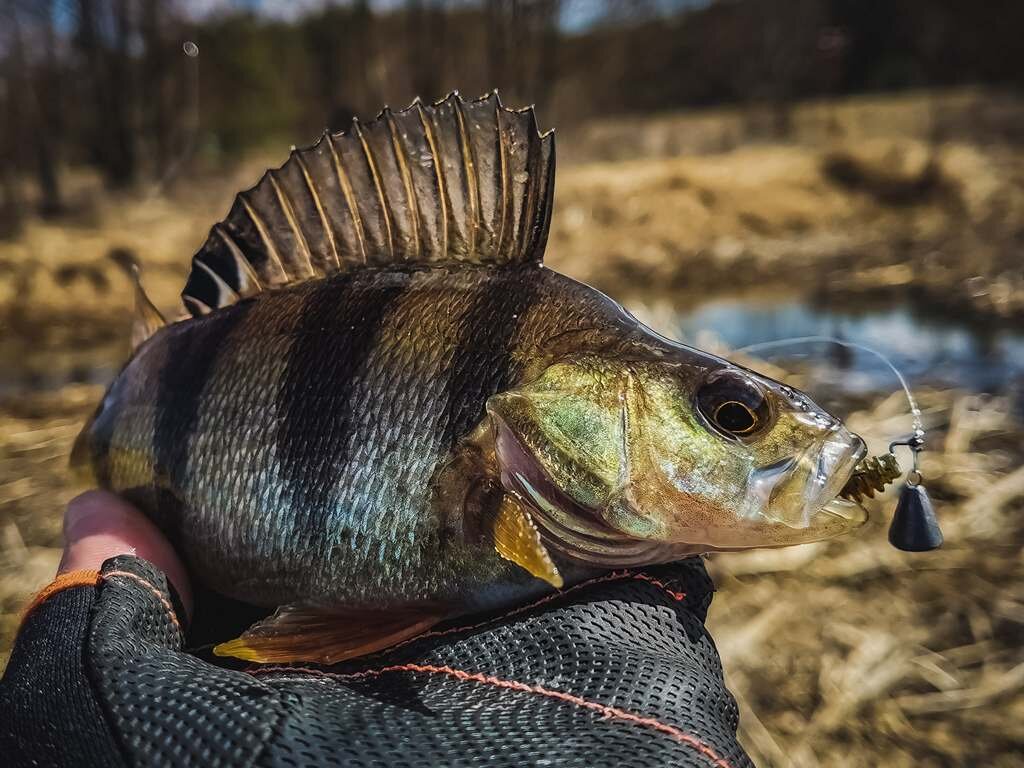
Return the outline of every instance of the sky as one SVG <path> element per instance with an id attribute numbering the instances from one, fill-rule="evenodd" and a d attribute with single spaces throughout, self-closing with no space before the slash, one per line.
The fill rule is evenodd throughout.
<path id="1" fill-rule="evenodd" d="M 345 0 L 274 0 L 180 0 L 181 5 L 192 17 L 199 18 L 232 9 L 248 9 L 266 16 L 288 20 L 296 19 L 330 4 L 342 4 Z M 635 4 L 626 0 L 563 0 L 561 26 L 567 32 L 583 32 L 618 6 L 624 11 Z M 646 0 L 642 4 L 648 6 L 654 14 L 669 14 L 687 8 L 691 9 L 707 6 L 713 0 Z M 404 0 L 369 0 L 371 8 L 384 11 L 405 5 Z M 475 4 L 472 0 L 448 0 L 444 5 Z"/>

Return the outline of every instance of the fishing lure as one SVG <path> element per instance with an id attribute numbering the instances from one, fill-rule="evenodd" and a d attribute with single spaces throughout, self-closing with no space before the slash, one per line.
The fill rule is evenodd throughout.
<path id="1" fill-rule="evenodd" d="M 895 453 L 896 446 L 905 446 L 911 450 L 913 465 L 902 487 L 887 537 L 893 546 L 904 551 L 929 551 L 939 548 L 943 542 L 943 537 L 919 467 L 919 456 L 925 445 L 925 433 L 920 409 L 904 376 L 884 354 L 868 346 L 831 337 L 807 336 L 772 341 L 747 346 L 737 351 L 752 352 L 776 347 L 810 343 L 833 343 L 867 352 L 881 359 L 896 376 L 907 398 L 913 421 L 913 430 L 910 436 L 890 443 L 888 453 L 878 456 L 866 457 L 859 462 L 840 493 L 841 497 L 855 502 L 874 497 L 876 492 L 881 492 L 903 474 Z"/>

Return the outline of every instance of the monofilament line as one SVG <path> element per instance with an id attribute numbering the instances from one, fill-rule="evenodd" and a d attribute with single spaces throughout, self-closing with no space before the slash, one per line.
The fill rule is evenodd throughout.
<path id="1" fill-rule="evenodd" d="M 872 354 L 884 362 L 897 378 L 905 393 L 912 416 L 912 424 L 915 435 L 923 436 L 924 430 L 921 412 L 917 402 L 904 376 L 894 364 L 880 351 L 862 344 L 826 336 L 803 336 L 763 342 L 745 346 L 735 351 L 745 353 L 786 346 L 813 343 L 834 343 L 848 348 L 852 348 Z"/>

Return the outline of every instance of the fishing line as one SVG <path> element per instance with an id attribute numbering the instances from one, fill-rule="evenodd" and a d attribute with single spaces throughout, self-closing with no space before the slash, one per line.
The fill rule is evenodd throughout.
<path id="1" fill-rule="evenodd" d="M 897 445 L 907 446 L 912 452 L 913 466 L 902 488 L 889 532 L 889 541 L 897 548 L 906 551 L 929 551 L 941 546 L 943 539 L 930 499 L 923 485 L 923 478 L 919 468 L 919 454 L 923 450 L 925 433 L 921 410 L 903 374 L 886 355 L 867 345 L 826 336 L 803 336 L 757 343 L 740 348 L 737 352 L 746 353 L 792 345 L 816 343 L 832 343 L 873 354 L 885 364 L 897 378 L 904 392 L 911 412 L 913 433 L 907 438 L 890 442 L 888 457 L 874 457 L 862 462 L 863 469 L 851 478 L 851 483 L 861 491 L 873 496 L 871 489 L 882 490 L 888 478 L 894 479 L 899 475 L 894 450 Z"/>
<path id="2" fill-rule="evenodd" d="M 770 341 L 748 345 L 735 351 L 744 353 L 785 346 L 810 343 L 833 343 L 849 348 L 857 349 L 872 354 L 885 363 L 897 378 L 906 396 L 912 417 L 912 424 L 914 435 L 923 439 L 925 433 L 922 418 L 922 413 L 905 377 L 890 359 L 880 351 L 866 345 L 826 336 L 803 336 Z"/>

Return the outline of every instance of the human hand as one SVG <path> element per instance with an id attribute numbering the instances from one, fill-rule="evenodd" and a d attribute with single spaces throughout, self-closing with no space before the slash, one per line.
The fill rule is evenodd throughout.
<path id="1" fill-rule="evenodd" d="M 193 595 L 185 569 L 160 531 L 135 509 L 111 494 L 92 491 L 71 503 L 65 519 L 66 547 L 58 578 L 29 609 L 0 688 L 0 751 L 7 765 L 405 765 L 742 766 L 751 764 L 736 741 L 737 707 L 725 688 L 717 654 L 703 624 L 713 588 L 699 560 L 600 577 L 504 615 L 458 620 L 388 651 L 330 667 L 228 667 L 194 647 L 194 637 L 217 639 L 217 623 L 227 615 L 200 589 L 195 596 L 195 619 L 191 626 Z"/>

